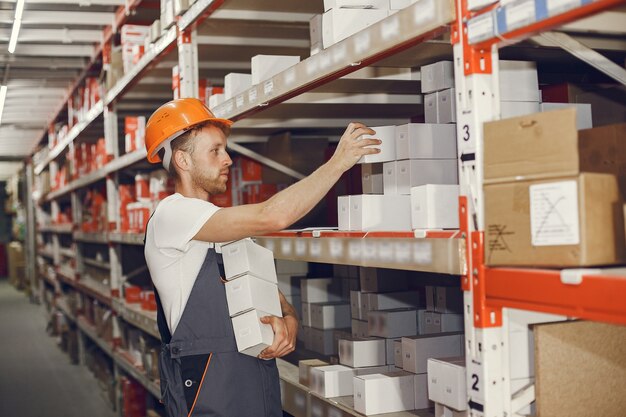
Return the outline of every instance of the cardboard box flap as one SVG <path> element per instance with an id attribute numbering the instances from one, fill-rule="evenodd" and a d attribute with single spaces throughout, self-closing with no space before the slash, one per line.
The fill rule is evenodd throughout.
<path id="1" fill-rule="evenodd" d="M 576 110 L 572 108 L 552 111 L 485 123 L 484 128 L 484 184 L 500 182 L 507 182 L 522 179 L 544 178 L 555 175 L 576 175 L 579 171 L 578 142 L 578 133 L 576 127 Z"/>

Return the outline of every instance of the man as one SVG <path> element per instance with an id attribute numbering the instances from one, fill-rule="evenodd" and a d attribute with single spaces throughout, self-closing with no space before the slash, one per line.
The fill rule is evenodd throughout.
<path id="1" fill-rule="evenodd" d="M 324 196 L 346 170 L 352 167 L 363 155 L 378 153 L 379 149 L 370 147 L 381 143 L 376 139 L 360 139 L 362 135 L 376 133 L 360 123 L 351 123 L 341 138 L 333 157 L 308 177 L 280 192 L 265 202 L 228 208 L 219 208 L 208 201 L 210 195 L 225 192 L 231 160 L 226 150 L 227 139 L 232 121 L 216 118 L 200 100 L 190 98 L 170 101 L 155 111 L 146 125 L 146 146 L 150 163 L 161 162 L 175 180 L 175 193 L 160 202 L 147 226 L 145 246 L 145 257 L 157 292 L 158 320 L 163 346 L 159 361 L 161 390 L 168 416 L 282 417 L 278 374 L 275 359 L 294 351 L 298 322 L 294 309 L 280 293 L 283 317 L 263 317 L 262 322 L 271 325 L 274 332 L 274 342 L 256 358 L 238 353 L 219 269 L 220 258 L 212 242 L 226 242 L 283 230 L 308 213 Z"/>

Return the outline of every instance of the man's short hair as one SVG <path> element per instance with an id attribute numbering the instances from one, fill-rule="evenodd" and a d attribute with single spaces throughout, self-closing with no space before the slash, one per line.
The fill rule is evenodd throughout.
<path id="1" fill-rule="evenodd" d="M 170 142 L 172 157 L 169 166 L 167 170 L 169 175 L 176 180 L 179 176 L 175 168 L 174 155 L 177 150 L 181 150 L 193 155 L 195 148 L 195 138 L 202 129 L 208 126 L 214 126 L 222 130 L 226 137 L 230 136 L 231 127 L 226 125 L 209 120 L 190 129 Z M 159 155 L 163 161 L 163 158 L 165 150 L 161 148 Z"/>

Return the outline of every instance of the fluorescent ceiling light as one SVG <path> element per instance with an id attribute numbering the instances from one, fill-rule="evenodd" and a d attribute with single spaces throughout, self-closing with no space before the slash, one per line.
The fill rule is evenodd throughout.
<path id="1" fill-rule="evenodd" d="M 10 39 L 8 48 L 8 52 L 12 54 L 15 50 L 21 25 L 22 16 L 25 2 L 25 0 L 18 0 L 17 2 L 14 21 Z"/>
<path id="2" fill-rule="evenodd" d="M 5 101 L 7 93 L 7 87 L 6 85 L 2 85 L 1 87 L 0 85 L 0 125 L 1 123 L 2 115 Z"/>

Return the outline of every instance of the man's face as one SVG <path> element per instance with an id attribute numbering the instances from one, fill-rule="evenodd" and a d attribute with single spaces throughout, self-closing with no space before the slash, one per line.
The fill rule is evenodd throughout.
<path id="1" fill-rule="evenodd" d="M 197 135 L 194 139 L 195 143 L 195 148 L 193 154 L 191 155 L 192 165 L 190 173 L 194 186 L 203 189 L 211 195 L 226 192 L 229 168 L 233 163 L 226 150 L 226 137 L 222 130 L 214 126 L 205 126 Z"/>

